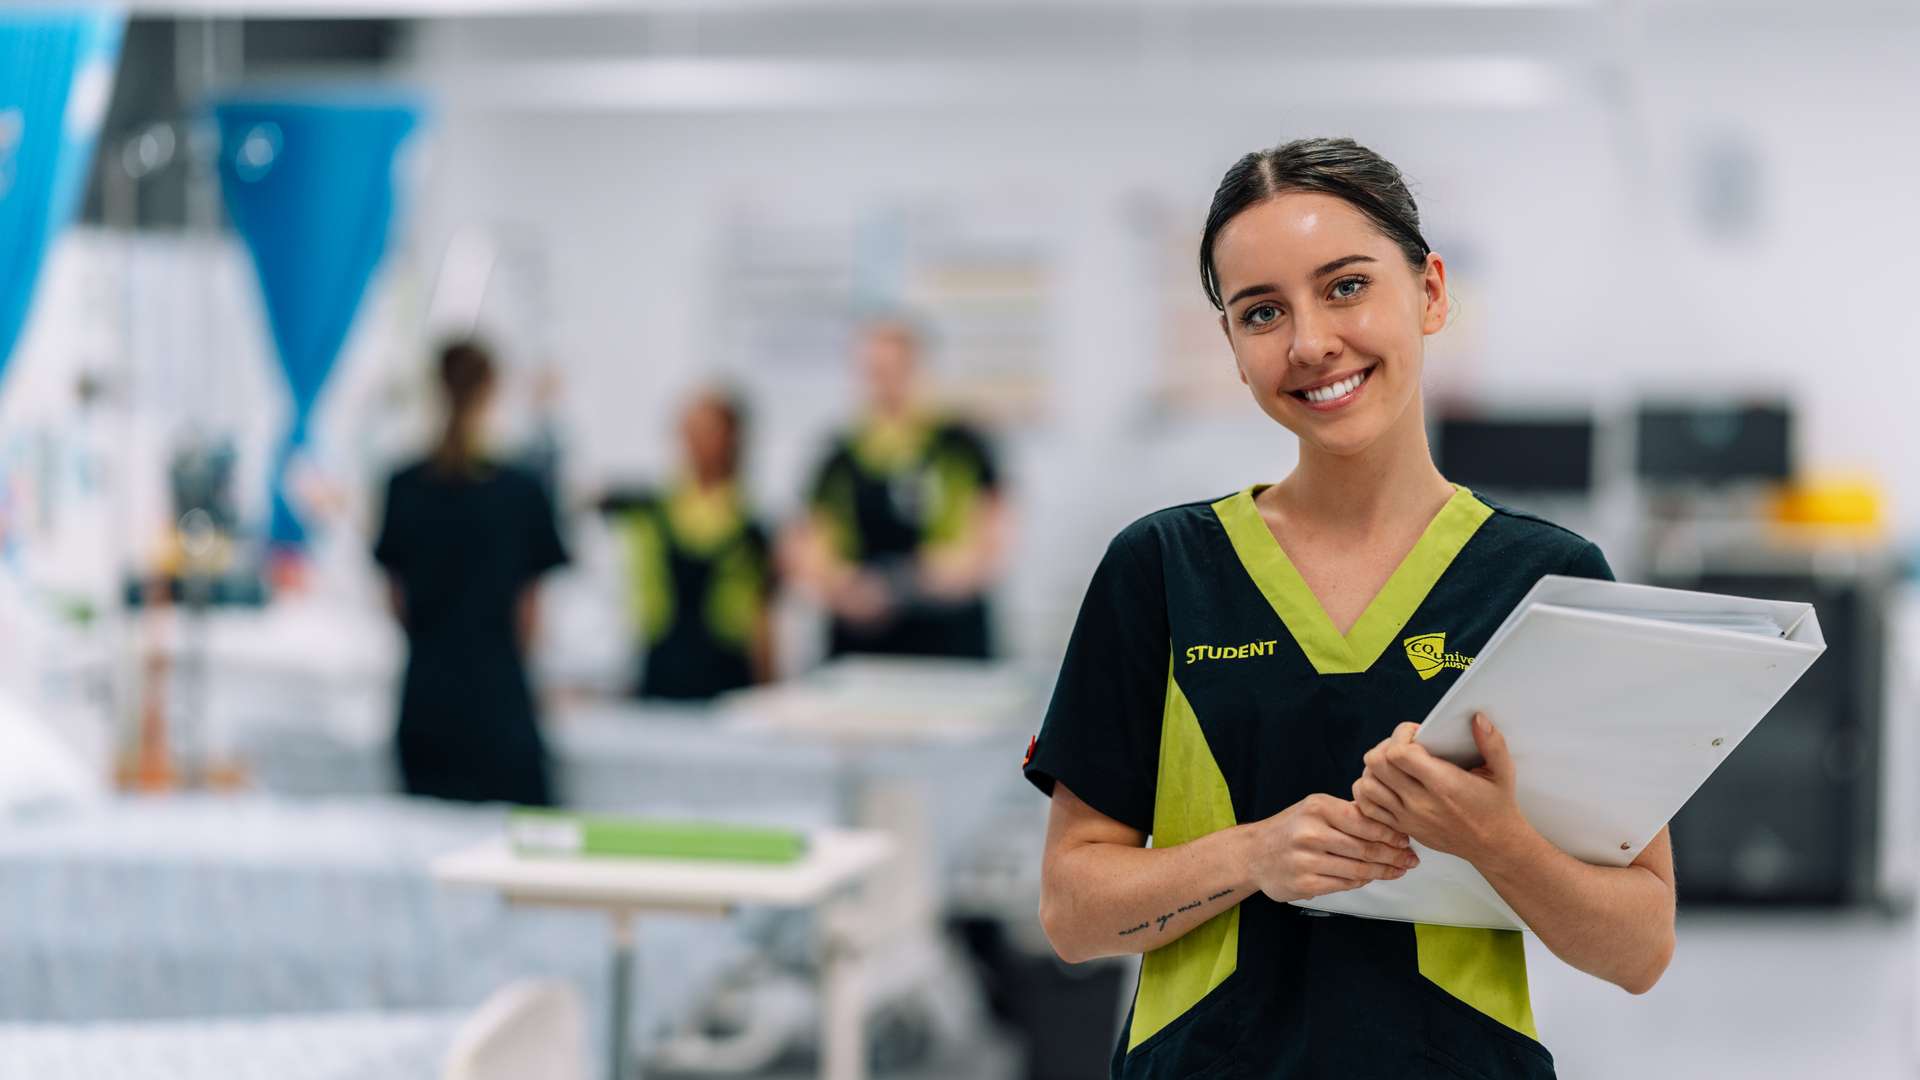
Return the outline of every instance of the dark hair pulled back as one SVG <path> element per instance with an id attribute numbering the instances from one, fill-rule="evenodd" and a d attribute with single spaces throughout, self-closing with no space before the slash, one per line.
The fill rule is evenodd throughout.
<path id="1" fill-rule="evenodd" d="M 1341 199 L 1356 208 L 1398 246 L 1411 267 L 1422 269 L 1431 250 L 1421 234 L 1418 208 L 1399 169 L 1380 155 L 1348 138 L 1306 138 L 1244 155 L 1227 171 L 1215 193 L 1204 228 L 1199 251 L 1199 265 L 1204 291 L 1215 309 L 1225 310 L 1213 264 L 1214 245 L 1219 231 L 1236 216 L 1253 205 L 1287 192 L 1318 192 Z"/>
<path id="2" fill-rule="evenodd" d="M 486 345 L 470 340 L 448 342 L 440 351 L 438 369 L 439 381 L 448 406 L 446 426 L 434 454 L 435 463 L 445 471 L 463 471 L 473 467 L 477 446 L 480 406 L 494 382 L 497 367 Z"/>

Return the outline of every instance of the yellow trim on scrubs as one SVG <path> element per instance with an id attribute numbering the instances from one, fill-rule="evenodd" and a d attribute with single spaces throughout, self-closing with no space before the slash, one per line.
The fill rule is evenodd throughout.
<path id="1" fill-rule="evenodd" d="M 688 481 L 676 487 L 670 494 L 665 506 L 667 518 L 674 535 L 685 548 L 702 555 L 710 555 L 740 532 L 745 523 L 745 516 L 733 484 L 725 483 L 707 489 Z"/>
<path id="2" fill-rule="evenodd" d="M 1266 485 L 1255 485 L 1212 504 L 1241 563 L 1319 674 L 1360 674 L 1369 669 L 1411 617 L 1456 556 L 1494 511 L 1465 488 L 1459 486 L 1351 629 L 1344 636 L 1337 629 L 1267 525 L 1254 499 Z"/>
<path id="3" fill-rule="evenodd" d="M 1531 1005 L 1523 938 L 1521 931 L 1415 924 L 1419 973 L 1448 993 L 1502 1024 L 1535 1040 L 1539 1039 Z"/>
<path id="4" fill-rule="evenodd" d="M 1236 825 L 1229 789 L 1192 708 L 1172 675 L 1170 658 L 1159 758 L 1152 838 L 1155 849 L 1168 848 Z M 1144 954 L 1129 1036 L 1129 1051 L 1193 1008 L 1236 970 L 1239 944 L 1240 896 L 1227 900 L 1233 905 L 1172 943 Z"/>
<path id="5" fill-rule="evenodd" d="M 890 475 L 921 459 L 934 433 L 934 424 L 921 414 L 913 414 L 902 418 L 870 417 L 857 431 L 852 444 L 853 455 L 865 471 L 874 475 Z"/>

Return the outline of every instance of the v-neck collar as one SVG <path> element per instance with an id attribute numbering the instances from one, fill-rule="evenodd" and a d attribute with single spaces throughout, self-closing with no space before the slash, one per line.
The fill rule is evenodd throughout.
<path id="1" fill-rule="evenodd" d="M 1455 495 L 1441 508 L 1397 568 L 1346 634 L 1341 634 L 1265 522 L 1253 498 L 1265 485 L 1254 485 L 1212 504 L 1241 563 L 1314 667 L 1322 675 L 1359 673 L 1368 671 L 1492 511 L 1468 489 L 1455 484 Z"/>
<path id="2" fill-rule="evenodd" d="M 890 475 L 900 471 L 923 456 L 934 431 L 934 425 L 929 415 L 915 412 L 901 418 L 870 417 L 856 430 L 852 445 L 854 457 L 867 472 L 877 475 Z"/>
<path id="3" fill-rule="evenodd" d="M 709 554 L 734 537 L 743 528 L 744 518 L 734 485 L 729 483 L 714 489 L 703 489 L 688 480 L 674 488 L 664 503 L 665 516 L 675 538 L 687 549 L 702 555 Z"/>

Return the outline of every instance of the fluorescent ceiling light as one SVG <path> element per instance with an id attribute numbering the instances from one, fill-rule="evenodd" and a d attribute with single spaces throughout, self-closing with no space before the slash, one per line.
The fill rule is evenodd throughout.
<path id="1" fill-rule="evenodd" d="M 1200 73 L 1183 64 L 1107 64 L 916 62 L 804 62 L 725 59 L 600 60 L 485 63 L 472 68 L 428 69 L 415 75 L 436 91 L 440 107 L 517 111 L 687 111 L 884 110 L 953 106 L 1004 106 L 1204 99 L 1254 104 L 1412 107 L 1535 108 L 1575 96 L 1575 79 L 1565 67 L 1527 58 L 1492 56 L 1289 64 L 1284 68 L 1225 65 Z"/>

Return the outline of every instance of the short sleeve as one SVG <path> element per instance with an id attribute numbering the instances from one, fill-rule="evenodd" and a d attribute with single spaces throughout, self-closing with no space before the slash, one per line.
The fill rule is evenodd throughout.
<path id="1" fill-rule="evenodd" d="M 845 476 L 851 465 L 850 457 L 844 447 L 836 443 L 816 469 L 807 490 L 808 504 L 814 511 L 828 508 L 838 497 L 836 489 L 847 482 Z"/>
<path id="2" fill-rule="evenodd" d="M 1151 832 L 1161 726 L 1169 671 L 1169 634 L 1161 563 L 1153 541 L 1137 524 L 1114 541 L 1094 574 L 1077 619 L 1042 728 L 1031 748 L 1024 770 L 1027 779 L 1049 796 L 1058 781 L 1099 812 L 1143 832 Z"/>
<path id="3" fill-rule="evenodd" d="M 1001 476 L 992 447 L 983 434 L 968 426 L 956 426 L 949 432 L 949 440 L 954 450 L 964 458 L 974 473 L 980 491 L 991 493 L 997 491 L 1001 482 Z"/>
<path id="4" fill-rule="evenodd" d="M 1567 576 L 1613 581 L 1615 576 L 1608 562 L 1600 548 L 1588 540 L 1580 550 L 1576 553 L 1563 573 Z"/>
<path id="5" fill-rule="evenodd" d="M 406 503 L 399 474 L 388 479 L 383 500 L 381 524 L 372 552 L 375 562 L 389 571 L 399 571 L 404 561 L 406 548 L 410 542 Z"/>
<path id="6" fill-rule="evenodd" d="M 524 573 L 530 579 L 569 562 L 569 556 L 558 531 L 555 509 L 544 486 L 530 478 L 526 487 L 528 544 Z"/>

